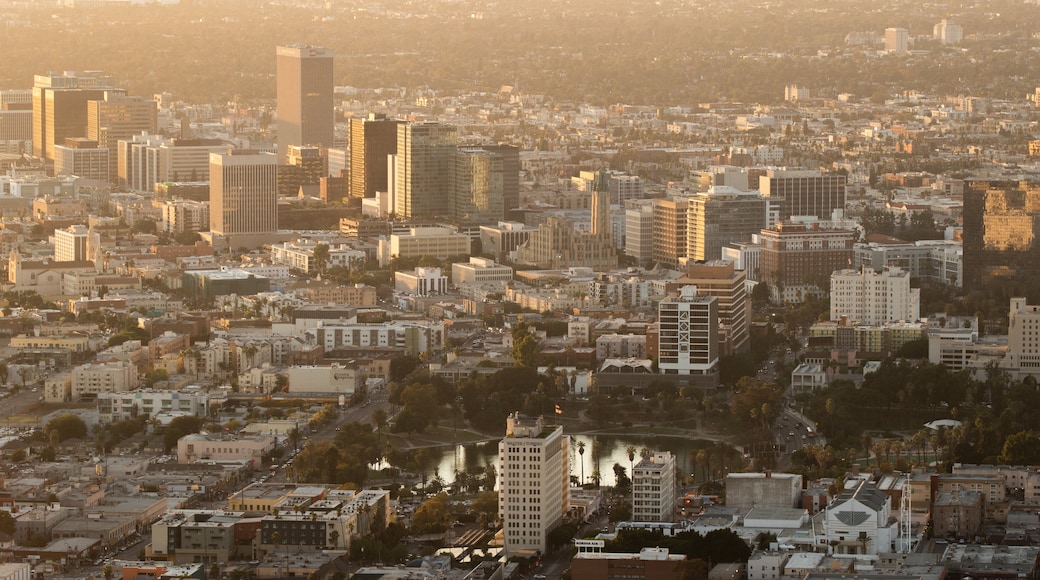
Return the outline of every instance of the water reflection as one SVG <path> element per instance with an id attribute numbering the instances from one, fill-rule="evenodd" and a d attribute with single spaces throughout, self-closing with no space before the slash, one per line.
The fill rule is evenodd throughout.
<path id="1" fill-rule="evenodd" d="M 613 467 L 617 464 L 623 467 L 627 475 L 631 476 L 631 464 L 627 450 L 632 447 L 635 453 L 634 462 L 638 462 L 642 451 L 670 451 L 676 458 L 677 473 L 689 475 L 694 466 L 690 461 L 690 454 L 712 446 L 710 441 L 677 437 L 634 435 L 600 435 L 579 434 L 571 435 L 570 456 L 570 476 L 591 484 L 598 471 L 601 485 L 612 486 L 617 483 Z M 488 465 L 493 465 L 497 476 L 497 460 L 498 440 L 481 443 L 431 448 L 435 455 L 427 475 L 430 480 L 439 479 L 442 483 L 450 484 L 456 481 L 458 473 L 480 474 L 486 470 Z M 697 468 L 699 480 L 703 477 L 703 466 Z M 584 453 L 579 453 L 579 443 L 584 444 Z"/>

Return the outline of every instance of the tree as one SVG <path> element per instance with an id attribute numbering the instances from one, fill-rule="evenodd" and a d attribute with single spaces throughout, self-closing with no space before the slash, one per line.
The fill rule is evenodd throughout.
<path id="1" fill-rule="evenodd" d="M 172 419 L 166 428 L 164 434 L 164 451 L 168 453 L 177 446 L 178 440 L 182 437 L 190 434 L 197 433 L 201 430 L 204 423 L 202 418 L 190 416 L 182 416 Z"/>
<path id="2" fill-rule="evenodd" d="M 580 457 L 579 461 L 581 465 L 581 484 L 584 485 L 584 463 L 583 459 L 585 452 L 585 443 L 582 441 L 578 441 L 577 446 L 578 453 Z"/>
<path id="3" fill-rule="evenodd" d="M 48 423 L 44 428 L 44 432 L 51 438 L 52 434 L 56 434 L 58 442 L 62 442 L 68 439 L 85 437 L 87 433 L 87 428 L 85 422 L 78 416 L 70 413 L 61 415 Z"/>
<path id="4" fill-rule="evenodd" d="M 424 502 L 416 511 L 413 517 L 412 530 L 414 534 L 419 535 L 442 532 L 447 529 L 450 502 L 446 493 L 442 492 Z"/>
<path id="5" fill-rule="evenodd" d="M 1040 462 L 1040 437 L 1034 431 L 1022 431 L 1010 435 L 1005 442 L 1002 450 L 998 459 L 1001 464 L 1010 465 L 1034 465 Z"/>
<path id="6" fill-rule="evenodd" d="M 485 524 L 493 522 L 497 516 L 498 510 L 498 492 L 491 490 L 480 493 L 471 505 L 472 509 L 479 517 L 483 516 L 482 520 Z"/>
<path id="7" fill-rule="evenodd" d="M 0 510 L 0 532 L 9 535 L 13 535 L 15 531 L 15 520 L 9 511 L 4 510 Z"/>
<path id="8" fill-rule="evenodd" d="M 325 243 L 318 243 L 313 250 L 313 257 L 314 267 L 318 274 L 323 275 L 325 274 L 330 255 L 329 245 Z"/>
<path id="9" fill-rule="evenodd" d="M 374 410 L 371 417 L 371 421 L 373 425 L 377 430 L 377 431 L 381 431 L 385 426 L 387 421 L 387 414 L 386 410 L 380 407 Z"/>
<path id="10" fill-rule="evenodd" d="M 537 366 L 538 358 L 540 347 L 538 339 L 532 334 L 526 333 L 518 339 L 514 339 L 512 350 L 512 355 L 517 366 L 530 367 Z"/>

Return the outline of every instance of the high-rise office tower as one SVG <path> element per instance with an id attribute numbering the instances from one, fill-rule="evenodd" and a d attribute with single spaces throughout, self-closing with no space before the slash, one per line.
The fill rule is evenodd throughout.
<path id="1" fill-rule="evenodd" d="M 224 235 L 235 234 L 263 234 L 277 231 L 277 157 L 270 153 L 260 153 L 254 150 L 231 150 L 224 154 L 211 153 L 210 161 L 210 230 L 216 234 Z"/>
<path id="2" fill-rule="evenodd" d="M 506 435 L 499 444 L 498 465 L 500 477 L 499 510 L 503 526 L 504 549 L 507 555 L 533 556 L 548 553 L 548 533 L 559 525 L 569 508 L 570 471 L 569 462 L 569 437 L 563 434 L 563 427 L 547 427 L 541 417 L 533 418 L 514 413 L 507 418 Z"/>
<path id="3" fill-rule="evenodd" d="M 381 114 L 371 114 L 366 118 L 351 119 L 349 126 L 350 155 L 349 160 L 349 197 L 358 198 L 373 198 L 377 191 L 387 191 L 388 183 L 388 156 L 397 152 L 398 126 L 404 122 L 387 118 Z"/>
<path id="4" fill-rule="evenodd" d="M 278 46 L 276 50 L 278 163 L 286 163 L 289 145 L 308 146 L 327 148 L 334 146 L 334 97 L 333 50 L 321 47 L 297 44 L 286 46 Z"/>
<path id="5" fill-rule="evenodd" d="M 519 208 L 519 181 L 520 171 L 519 148 L 511 145 L 498 144 L 500 145 L 482 145 L 481 148 L 500 156 L 502 160 L 503 190 L 503 210 L 508 220 L 510 212 Z"/>
<path id="6" fill-rule="evenodd" d="M 822 220 L 831 219 L 834 210 L 844 210 L 846 203 L 846 176 L 841 174 L 830 174 L 817 170 L 798 170 L 770 169 L 759 180 L 759 188 L 762 195 L 772 202 L 779 201 L 779 220 L 787 220 L 793 216 L 815 216 Z"/>
<path id="7" fill-rule="evenodd" d="M 687 197 L 676 197 L 668 199 L 653 199 L 653 260 L 665 266 L 676 268 L 686 256 L 687 246 L 687 216 L 689 201 Z"/>
<path id="8" fill-rule="evenodd" d="M 632 469 L 633 509 L 632 516 L 634 522 L 675 522 L 676 502 L 676 459 L 669 451 L 658 451 L 643 457 Z"/>
<path id="9" fill-rule="evenodd" d="M 453 193 L 452 216 L 458 223 L 471 224 L 482 224 L 497 223 L 503 219 L 503 159 L 501 155 L 479 148 L 462 148 L 457 151 Z"/>
<path id="10" fill-rule="evenodd" d="M 114 88 L 114 78 L 91 71 L 82 74 L 73 72 L 36 75 L 33 91 L 33 155 L 49 161 L 54 161 L 54 148 L 65 144 L 66 138 L 82 138 L 87 136 L 88 118 L 88 102 L 98 100 L 104 100 L 107 95 L 125 95 L 125 90 Z"/>
<path id="11" fill-rule="evenodd" d="M 718 300 L 715 296 L 698 296 L 696 286 L 685 286 L 680 289 L 678 297 L 662 300 L 658 307 L 658 363 L 661 374 L 697 376 L 697 384 L 717 385 L 719 359 L 718 336 L 719 313 Z"/>
<path id="12" fill-rule="evenodd" d="M 1037 237 L 1040 227 L 1040 181 L 988 180 L 979 179 L 965 181 L 963 199 L 963 287 L 970 292 L 999 277 L 1013 277 L 1034 273 L 1040 263 L 1040 242 Z"/>
<path id="13" fill-rule="evenodd" d="M 218 139 L 169 139 L 156 135 L 137 135 L 127 140 L 119 140 L 117 150 L 117 174 L 120 183 L 135 191 L 152 192 L 157 183 L 172 182 L 209 182 L 210 153 L 225 153 L 228 149 L 227 144 Z"/>
<path id="14" fill-rule="evenodd" d="M 134 135 L 156 132 L 158 108 L 155 100 L 142 97 L 132 97 L 110 92 L 105 94 L 103 99 L 88 101 L 87 106 L 87 138 L 96 141 L 99 147 L 109 150 L 109 175 L 114 178 L 118 172 L 118 140 L 133 139 Z"/>
<path id="15" fill-rule="evenodd" d="M 32 108 L 32 92 L 27 90 L 1 90 L 0 95 L 0 152 L 19 154 L 31 154 L 32 126 L 33 121 Z"/>
<path id="16" fill-rule="evenodd" d="M 748 242 L 767 225 L 767 201 L 756 191 L 741 191 L 727 186 L 713 186 L 705 193 L 697 194 L 688 198 L 687 221 L 687 241 L 686 262 L 691 262 L 721 259 L 722 249 L 726 244 L 737 242 Z"/>
<path id="17" fill-rule="evenodd" d="M 451 125 L 430 122 L 426 123 L 405 123 L 398 125 L 398 130 L 395 175 L 394 182 L 395 211 L 399 217 L 410 218 L 446 217 L 451 215 L 455 170 L 455 158 L 457 147 L 457 129 Z"/>
<path id="18" fill-rule="evenodd" d="M 896 53 L 904 53 L 908 51 L 908 30 L 904 28 L 886 28 L 884 39 L 885 50 Z"/>

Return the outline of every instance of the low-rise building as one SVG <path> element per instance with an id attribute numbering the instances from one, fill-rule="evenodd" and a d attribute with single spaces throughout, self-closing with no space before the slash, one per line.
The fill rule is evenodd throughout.
<path id="1" fill-rule="evenodd" d="M 86 397 L 94 397 L 100 393 L 117 392 L 125 392 L 138 388 L 138 369 L 132 364 L 125 361 L 110 360 L 110 361 L 88 363 L 74 368 L 72 372 L 71 397 L 75 400 Z"/>
<path id="2" fill-rule="evenodd" d="M 265 457 L 269 457 L 276 445 L 276 439 L 268 435 L 259 435 L 248 438 L 238 438 L 229 436 L 215 435 L 203 432 L 184 436 L 178 440 L 177 449 L 178 463 L 193 463 L 203 461 L 215 461 L 245 459 L 251 462 L 255 466 L 261 465 Z"/>
<path id="3" fill-rule="evenodd" d="M 513 269 L 508 266 L 502 265 L 491 259 L 479 257 L 470 257 L 467 263 L 456 262 L 452 264 L 451 276 L 453 284 L 459 286 L 466 284 L 497 282 L 505 283 L 513 279 Z"/>
<path id="4" fill-rule="evenodd" d="M 966 540 L 973 540 L 980 531 L 985 520 L 985 508 L 982 493 L 963 490 L 951 493 L 938 493 L 932 505 L 932 514 L 933 536 L 937 538 L 948 538 Z"/>

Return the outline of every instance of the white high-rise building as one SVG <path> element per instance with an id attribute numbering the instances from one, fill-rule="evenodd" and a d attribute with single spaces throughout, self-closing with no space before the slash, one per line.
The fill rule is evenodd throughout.
<path id="1" fill-rule="evenodd" d="M 884 45 L 886 51 L 897 53 L 904 53 L 908 51 L 908 30 L 904 28 L 888 28 L 885 30 Z"/>
<path id="2" fill-rule="evenodd" d="M 933 28 L 933 39 L 940 41 L 940 43 L 946 45 L 959 43 L 963 38 L 963 27 L 946 19 L 942 19 L 939 23 L 935 24 Z"/>
<path id="3" fill-rule="evenodd" d="M 83 225 L 73 225 L 66 229 L 59 229 L 54 231 L 54 245 L 55 249 L 54 260 L 57 262 L 78 262 L 88 260 L 89 229 Z"/>
<path id="4" fill-rule="evenodd" d="M 632 475 L 633 495 L 633 522 L 670 522 L 675 520 L 676 500 L 676 479 L 675 474 L 676 464 L 675 457 L 669 452 L 656 452 L 643 458 L 634 466 Z"/>
<path id="5" fill-rule="evenodd" d="M 499 470 L 500 478 L 499 511 L 503 526 L 504 549 L 508 556 L 546 554 L 549 532 L 560 524 L 569 507 L 569 437 L 563 434 L 563 427 L 547 427 L 541 417 L 533 418 L 514 413 L 507 418 L 506 436 L 499 444 Z"/>
<path id="6" fill-rule="evenodd" d="M 719 317 L 718 299 L 714 296 L 698 296 L 696 286 L 683 286 L 677 298 L 662 300 L 659 304 L 659 325 L 658 354 L 659 368 L 662 374 L 695 375 L 717 378 L 719 359 L 718 333 Z"/>
<path id="7" fill-rule="evenodd" d="M 653 244 L 654 240 L 653 225 L 653 203 L 649 200 L 632 200 L 625 203 L 625 251 L 628 256 L 634 258 L 641 266 L 653 258 Z"/>
<path id="8" fill-rule="evenodd" d="M 887 267 L 880 272 L 866 267 L 860 270 L 845 269 L 832 272 L 830 293 L 831 309 L 831 320 L 836 321 L 844 318 L 851 322 L 869 325 L 875 325 L 901 321 L 912 322 L 920 319 L 920 290 L 910 288 L 910 273 L 897 267 Z"/>
<path id="9" fill-rule="evenodd" d="M 1004 366 L 1008 368 L 1013 374 L 1017 371 L 1019 376 L 1031 375 L 1035 376 L 1040 375 L 1040 306 L 1027 304 L 1026 298 L 1016 298 L 1010 299 L 1008 339 L 1008 348 Z"/>

